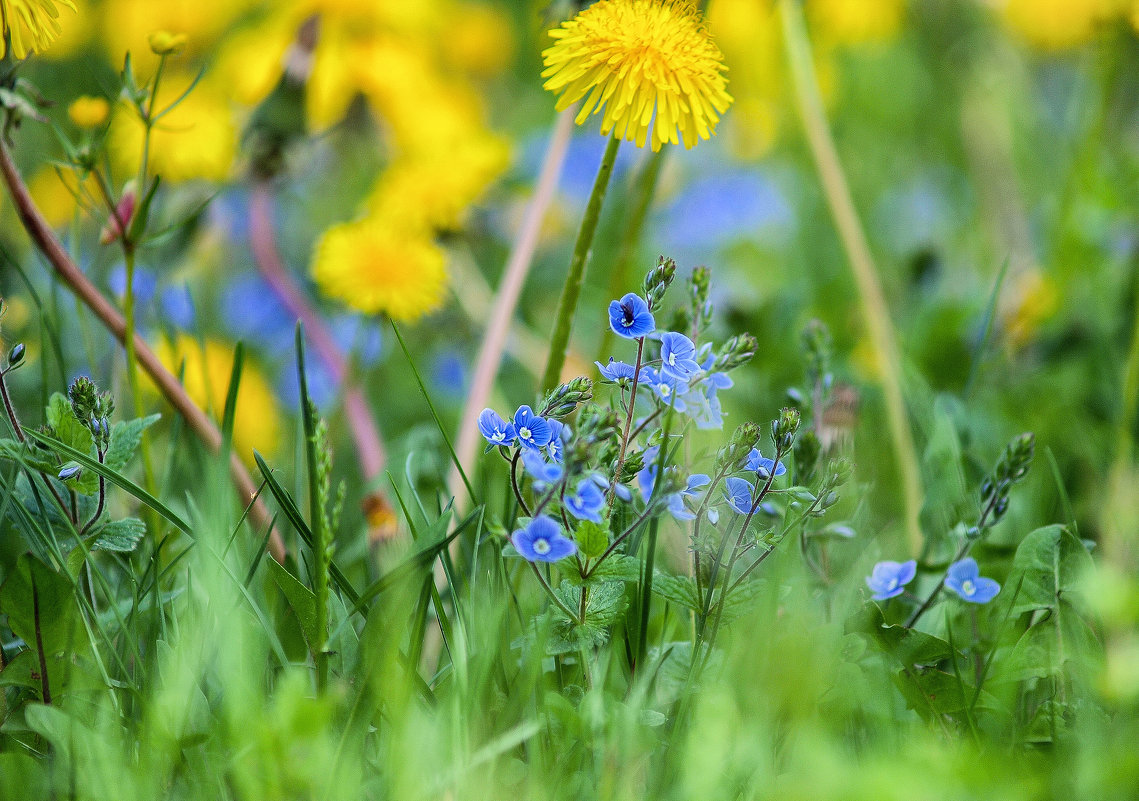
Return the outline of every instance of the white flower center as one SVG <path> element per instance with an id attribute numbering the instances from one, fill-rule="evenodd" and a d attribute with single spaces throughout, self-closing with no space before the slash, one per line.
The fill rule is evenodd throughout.
<path id="1" fill-rule="evenodd" d="M 896 589 L 899 583 L 897 576 L 890 579 L 885 590 L 890 591 Z"/>
<path id="2" fill-rule="evenodd" d="M 668 385 L 662 384 L 659 391 L 662 396 L 666 398 L 670 396 L 671 389 Z"/>
<path id="3" fill-rule="evenodd" d="M 543 538 L 535 540 L 532 546 L 533 550 L 536 554 L 543 555 L 547 554 L 551 551 L 551 546 L 548 540 Z"/>
<path id="4" fill-rule="evenodd" d="M 974 583 L 970 580 L 966 580 L 962 582 L 962 592 L 966 595 L 970 596 L 974 594 L 976 589 Z"/>
<path id="5" fill-rule="evenodd" d="M 676 360 L 675 354 L 670 352 L 668 360 L 670 366 L 675 366 Z"/>
<path id="6" fill-rule="evenodd" d="M 496 431 L 492 436 L 492 440 L 496 442 L 502 442 L 505 437 L 505 432 L 501 431 Z"/>
<path id="7" fill-rule="evenodd" d="M 529 428 L 524 426 L 519 429 L 519 434 L 520 438 L 524 440 L 528 440 L 532 438 L 532 433 Z"/>

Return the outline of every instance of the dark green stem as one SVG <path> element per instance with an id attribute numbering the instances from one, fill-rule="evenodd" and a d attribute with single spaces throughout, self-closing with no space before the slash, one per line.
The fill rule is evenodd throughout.
<path id="1" fill-rule="evenodd" d="M 579 231 L 556 313 L 549 354 L 541 385 L 541 392 L 549 391 L 557 385 L 565 360 L 570 334 L 583 280 L 585 268 L 588 261 L 606 192 L 614 167 L 620 143 L 619 139 L 613 137 L 609 141 L 601 162 Z"/>

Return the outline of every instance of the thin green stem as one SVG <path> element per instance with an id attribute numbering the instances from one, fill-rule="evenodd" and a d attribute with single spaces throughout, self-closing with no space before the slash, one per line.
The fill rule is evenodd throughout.
<path id="1" fill-rule="evenodd" d="M 566 605 L 554 591 L 545 577 L 534 562 L 528 562 L 544 590 L 554 604 L 572 621 L 576 622 L 580 625 L 583 621 L 570 607 Z"/>
<path id="2" fill-rule="evenodd" d="M 920 554 L 923 542 L 919 518 L 923 497 L 919 464 L 907 415 L 902 387 L 902 362 L 887 303 L 824 112 L 802 10 L 797 0 L 779 0 L 787 53 L 797 101 L 807 137 L 829 207 L 853 273 L 865 322 L 880 368 L 889 429 L 901 481 L 905 531 L 911 553 Z"/>
<path id="3" fill-rule="evenodd" d="M 557 385 L 564 364 L 574 317 L 583 281 L 585 269 L 591 250 L 605 196 L 614 167 L 620 143 L 618 138 L 612 137 L 609 141 L 601 162 L 579 231 L 556 313 L 554 326 L 551 336 L 550 350 L 540 389 L 545 393 Z"/>

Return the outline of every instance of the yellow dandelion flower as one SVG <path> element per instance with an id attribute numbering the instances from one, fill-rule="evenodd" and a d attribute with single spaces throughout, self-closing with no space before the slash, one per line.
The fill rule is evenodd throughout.
<path id="1" fill-rule="evenodd" d="M 1092 39 L 1101 23 L 1111 16 L 1118 4 L 1116 0 L 1007 0 L 1003 5 L 1002 13 L 1008 27 L 1032 46 L 1046 50 L 1060 50 L 1079 46 Z"/>
<path id="2" fill-rule="evenodd" d="M 576 120 L 579 125 L 592 113 L 604 111 L 601 134 L 611 133 L 643 147 L 651 132 L 654 152 L 666 142 L 678 143 L 678 129 L 686 147 L 693 147 L 699 139 L 710 139 L 720 116 L 733 100 L 726 90 L 722 55 L 705 30 L 698 12 L 688 0 L 601 0 L 548 34 L 558 41 L 543 53 L 545 89 L 561 94 L 556 107 L 561 112 L 582 98 L 586 98 Z"/>
<path id="3" fill-rule="evenodd" d="M 50 225 L 56 228 L 62 227 L 73 220 L 77 204 L 83 212 L 83 204 L 77 200 L 85 195 L 89 197 L 97 190 L 95 178 L 89 174 L 81 184 L 75 171 L 70 169 L 58 169 L 51 165 L 43 167 L 33 175 L 29 182 L 29 190 L 34 201 Z"/>
<path id="4" fill-rule="evenodd" d="M 71 103 L 68 109 L 68 116 L 76 126 L 87 129 L 95 128 L 103 124 L 108 117 L 110 108 L 109 103 L 104 97 L 81 96 Z"/>
<path id="5" fill-rule="evenodd" d="M 203 343 L 184 333 L 172 341 L 163 339 L 155 349 L 159 359 L 174 374 L 184 362 L 183 383 L 187 393 L 194 402 L 220 420 L 224 410 L 233 361 L 233 348 L 218 340 L 208 340 Z M 270 453 L 277 450 L 282 430 L 280 411 L 271 386 L 261 371 L 247 357 L 242 371 L 234 417 L 234 448 L 247 462 L 252 460 L 252 449 Z"/>
<path id="6" fill-rule="evenodd" d="M 13 55 L 20 60 L 30 52 L 44 50 L 63 32 L 58 20 L 60 5 L 74 12 L 76 8 L 72 0 L 0 0 L 0 26 L 2 33 L 10 36 Z M 4 43 L 0 40 L 0 55 L 4 54 Z"/>
<path id="7" fill-rule="evenodd" d="M 312 270 L 314 279 L 325 294 L 365 313 L 384 313 L 397 321 L 411 321 L 437 309 L 442 301 L 446 278 L 444 253 L 426 234 L 403 232 L 372 217 L 360 221 L 336 225 L 326 231 L 315 246 Z"/>

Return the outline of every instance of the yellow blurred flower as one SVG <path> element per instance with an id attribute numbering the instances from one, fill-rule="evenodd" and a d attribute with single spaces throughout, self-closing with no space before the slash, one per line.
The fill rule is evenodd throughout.
<path id="1" fill-rule="evenodd" d="M 103 124 L 109 115 L 110 105 L 106 99 L 101 97 L 81 96 L 72 102 L 68 108 L 68 116 L 74 124 L 81 128 L 94 128 Z"/>
<path id="2" fill-rule="evenodd" d="M 368 202 L 372 215 L 404 230 L 444 230 L 457 228 L 463 220 L 466 210 L 505 169 L 509 160 L 509 147 L 503 139 L 489 135 L 460 140 L 451 151 L 396 160 L 382 174 Z"/>
<path id="3" fill-rule="evenodd" d="M 257 4 L 259 0 L 107 0 L 103 4 L 103 42 L 113 62 L 121 62 L 125 52 L 130 51 L 137 64 L 145 54 L 151 59 L 149 37 L 156 32 L 172 31 L 185 38 L 197 50 L 209 45 L 241 15 Z"/>
<path id="4" fill-rule="evenodd" d="M 692 4 L 683 0 L 601 0 L 548 33 L 557 42 L 543 52 L 545 89 L 560 94 L 556 107 L 560 112 L 585 97 L 576 121 L 581 125 L 591 114 L 604 112 L 601 131 L 644 146 L 651 132 L 651 147 L 656 152 L 665 142 L 678 143 L 678 130 L 686 148 L 712 136 L 720 116 L 733 100 L 727 93 L 722 55 L 705 30 L 700 15 Z"/>
<path id="5" fill-rule="evenodd" d="M 325 294 L 365 313 L 383 313 L 398 321 L 411 321 L 437 309 L 442 302 L 446 279 L 444 252 L 426 234 L 399 231 L 389 224 L 373 218 L 337 225 L 326 230 L 315 247 L 312 269 L 314 279 Z"/>
<path id="6" fill-rule="evenodd" d="M 1032 46 L 1047 50 L 1059 50 L 1075 47 L 1089 41 L 1094 35 L 1099 24 L 1112 15 L 1119 8 L 1118 0 L 1005 0 L 1001 10 L 1004 19 L 1009 28 Z"/>
<path id="7" fill-rule="evenodd" d="M 1007 303 L 1002 310 L 1003 321 L 1007 337 L 1014 346 L 1021 346 L 1030 342 L 1042 324 L 1059 309 L 1061 297 L 1060 290 L 1055 281 L 1038 270 L 1033 269 L 1022 273 L 1012 280 Z"/>
<path id="8" fill-rule="evenodd" d="M 843 46 L 888 40 L 897 34 L 901 27 L 905 12 L 905 0 L 809 0 L 807 10 L 812 26 L 820 43 L 824 45 Z"/>
<path id="9" fill-rule="evenodd" d="M 215 340 L 208 340 L 203 343 L 183 333 L 173 342 L 163 339 L 156 348 L 157 355 L 167 369 L 176 374 L 184 361 L 183 383 L 189 398 L 219 421 L 223 415 L 233 363 L 233 351 L 231 345 Z M 266 453 L 277 450 L 282 429 L 278 404 L 270 386 L 262 373 L 247 358 L 243 366 L 234 417 L 234 449 L 244 460 L 251 461 L 253 448 Z"/>
<path id="10" fill-rule="evenodd" d="M 513 34 L 508 20 L 502 12 L 492 7 L 467 3 L 453 12 L 458 22 L 448 34 L 448 47 L 444 56 L 460 68 L 481 76 L 491 76 L 499 74 L 510 64 L 514 54 Z"/>
<path id="11" fill-rule="evenodd" d="M 42 52 L 63 32 L 58 20 L 60 5 L 74 12 L 76 8 L 72 0 L 0 0 L 0 33 L 10 36 L 13 55 L 18 59 L 24 59 L 29 52 Z M 0 54 L 4 53 L 4 42 L 0 37 Z"/>
<path id="12" fill-rule="evenodd" d="M 237 151 L 238 132 L 230 104 L 213 83 L 199 83 L 172 111 L 161 118 L 152 131 L 150 150 L 150 169 L 167 181 L 176 182 L 197 179 L 220 181 L 228 177 Z M 124 109 L 111 125 L 110 148 L 118 166 L 130 173 L 137 171 L 141 156 L 144 127 L 132 109 Z M 162 81 L 156 108 L 160 109 L 180 96 L 190 82 L 190 77 L 172 75 Z"/>
<path id="13" fill-rule="evenodd" d="M 177 34 L 164 30 L 159 30 L 150 33 L 147 38 L 150 49 L 155 55 L 174 55 L 184 49 L 188 41 L 187 34 Z"/>
<path id="14" fill-rule="evenodd" d="M 37 171 L 29 181 L 29 191 L 38 208 L 52 227 L 59 228 L 68 224 L 73 220 L 77 205 L 77 198 L 85 196 L 89 197 L 96 190 L 95 179 L 89 175 L 83 182 L 82 188 L 74 170 L 46 165 Z"/>

